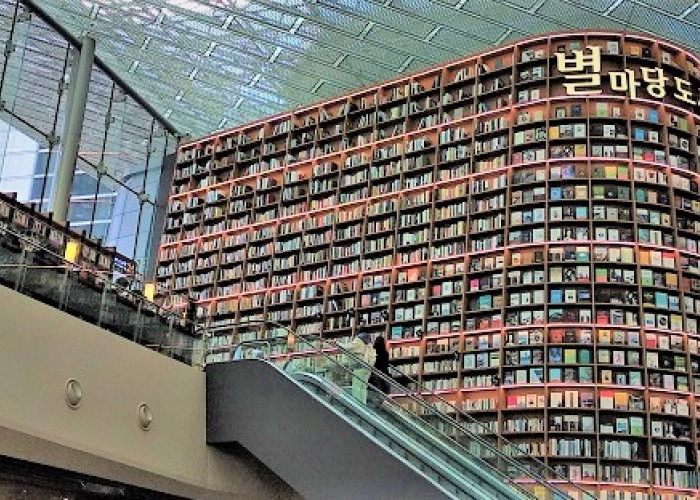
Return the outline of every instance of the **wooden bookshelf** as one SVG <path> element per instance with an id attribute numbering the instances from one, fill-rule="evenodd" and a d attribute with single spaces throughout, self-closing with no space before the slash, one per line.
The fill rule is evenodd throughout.
<path id="1" fill-rule="evenodd" d="M 123 255 L 118 253 L 114 247 L 106 247 L 100 239 L 94 240 L 86 237 L 84 232 L 73 231 L 66 225 L 56 222 L 51 215 L 38 212 L 34 204 L 25 204 L 18 201 L 14 193 L 10 194 L 0 193 L 0 231 L 6 228 L 13 232 L 21 234 L 31 241 L 61 257 L 65 256 L 67 245 L 69 241 L 77 245 L 78 250 L 74 258 L 74 264 L 84 269 L 92 271 L 98 275 L 102 274 L 106 277 L 124 275 L 131 279 L 135 277 L 137 263 Z M 59 261 L 44 254 L 42 258 L 50 260 L 54 264 L 58 265 Z"/>
<path id="2" fill-rule="evenodd" d="M 182 307 L 190 295 L 197 300 L 199 317 L 212 326 L 230 325 L 232 334 L 217 338 L 210 362 L 228 360 L 231 344 L 260 334 L 239 324 L 249 318 L 274 320 L 303 333 L 318 333 L 328 338 L 346 339 L 361 330 L 390 339 L 392 361 L 484 424 L 475 431 L 501 433 L 566 477 L 603 498 L 673 500 L 696 498 L 700 377 L 700 196 L 698 162 L 700 59 L 671 43 L 635 34 L 591 32 L 555 34 L 531 38 L 327 101 L 181 145 L 160 250 L 158 285 L 165 302 Z M 267 335 L 280 339 L 280 353 L 285 332 L 272 330 Z"/>

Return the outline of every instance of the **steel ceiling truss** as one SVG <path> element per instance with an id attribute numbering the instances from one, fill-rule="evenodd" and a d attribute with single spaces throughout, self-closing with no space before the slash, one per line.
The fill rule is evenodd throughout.
<path id="1" fill-rule="evenodd" d="M 700 26 L 692 20 L 695 2 L 688 0 L 669 2 L 657 0 L 451 0 L 45 0 L 41 6 L 76 37 L 89 30 L 98 37 L 98 55 L 183 132 L 199 134 L 266 116 L 410 71 L 531 34 L 562 29 L 618 27 L 678 40 L 694 49 L 700 48 Z"/>

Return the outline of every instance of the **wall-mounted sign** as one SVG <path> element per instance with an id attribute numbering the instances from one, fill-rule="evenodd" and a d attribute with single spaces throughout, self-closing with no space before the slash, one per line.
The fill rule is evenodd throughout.
<path id="1" fill-rule="evenodd" d="M 691 82 L 676 76 L 666 76 L 663 68 L 640 67 L 638 72 L 632 69 L 625 69 L 621 71 L 609 71 L 606 75 L 609 79 L 611 91 L 626 93 L 631 98 L 637 98 L 637 89 L 644 85 L 650 96 L 662 100 L 667 94 L 667 86 L 671 88 L 674 97 L 693 106 L 698 104 L 698 93 L 693 91 Z M 555 53 L 557 68 L 564 76 L 567 83 L 564 83 L 567 95 L 593 95 L 602 93 L 601 56 L 601 47 L 595 46 L 589 46 L 581 50 L 572 50 L 571 54 L 561 53 Z"/>

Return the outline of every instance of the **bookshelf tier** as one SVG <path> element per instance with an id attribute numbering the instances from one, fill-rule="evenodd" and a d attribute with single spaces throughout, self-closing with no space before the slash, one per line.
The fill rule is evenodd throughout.
<path id="1" fill-rule="evenodd" d="M 211 326 L 231 326 L 230 334 L 214 338 L 210 362 L 229 360 L 232 343 L 254 339 L 261 332 L 239 325 L 244 320 L 272 320 L 303 332 L 344 340 L 361 330 L 390 339 L 393 362 L 482 422 L 474 431 L 501 433 L 521 446 L 519 453 L 539 456 L 561 475 L 595 491 L 600 498 L 677 500 L 697 497 L 698 407 L 695 396 L 700 394 L 700 196 L 698 162 L 700 60 L 670 43 L 632 34 L 593 32 L 549 35 L 529 39 L 181 146 L 160 248 L 158 287 L 165 301 L 178 308 L 193 296 L 200 320 Z M 266 332 L 278 353 L 286 349 L 286 332 L 275 328 Z"/>

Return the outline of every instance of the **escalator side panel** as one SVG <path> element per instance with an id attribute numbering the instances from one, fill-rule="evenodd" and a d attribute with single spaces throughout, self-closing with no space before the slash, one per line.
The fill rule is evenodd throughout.
<path id="1" fill-rule="evenodd" d="M 259 360 L 243 360 L 230 363 L 213 364 L 207 367 L 207 441 L 212 444 L 238 442 L 307 499 L 430 499 L 447 498 L 444 494 L 421 475 L 334 412 L 271 365 Z"/>

